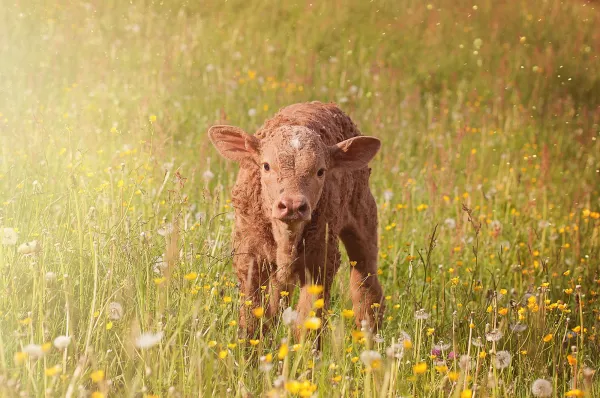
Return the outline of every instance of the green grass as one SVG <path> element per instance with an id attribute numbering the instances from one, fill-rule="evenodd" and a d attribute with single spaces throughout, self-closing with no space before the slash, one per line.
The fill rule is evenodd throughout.
<path id="1" fill-rule="evenodd" d="M 553 398 L 579 389 L 591 397 L 600 395 L 600 383 L 589 373 L 599 368 L 600 212 L 600 11 L 598 3 L 573 1 L 505 2 L 419 1 L 229 2 L 8 2 L 0 3 L 0 228 L 13 228 L 18 234 L 16 245 L 0 245 L 0 396 L 221 396 L 272 395 L 465 397 L 475 390 L 477 397 L 529 397 L 534 379 L 545 378 L 553 385 Z M 311 351 L 312 333 L 302 343 L 288 339 L 289 354 L 279 361 L 280 346 L 292 333 L 282 321 L 258 341 L 238 341 L 237 317 L 243 302 L 231 264 L 232 209 L 228 200 L 237 167 L 220 159 L 205 135 L 211 123 L 230 123 L 252 132 L 281 106 L 308 100 L 337 101 L 364 133 L 382 138 L 383 149 L 372 163 L 371 186 L 380 207 L 380 276 L 387 296 L 385 320 L 380 337 L 358 332 L 342 310 L 351 308 L 347 258 L 335 284 L 331 311 L 323 326 L 323 352 L 319 357 Z M 142 332 L 164 333 L 158 345 L 140 350 L 135 341 Z M 387 354 L 389 346 L 405 339 L 403 330 L 412 342 L 401 344 L 402 360 Z M 63 335 L 73 337 L 65 350 L 46 344 Z M 35 240 L 38 250 L 26 255 L 20 245 Z M 486 341 L 486 334 L 497 328 L 503 335 L 497 342 Z M 507 368 L 497 363 L 502 350 L 512 354 Z M 517 322 L 527 327 L 518 334 L 510 329 Z M 423 308 L 429 319 L 414 317 Z M 442 352 L 431 352 L 442 341 Z"/>

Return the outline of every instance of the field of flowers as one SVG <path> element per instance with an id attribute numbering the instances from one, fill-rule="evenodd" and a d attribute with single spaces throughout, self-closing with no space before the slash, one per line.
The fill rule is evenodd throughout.
<path id="1" fill-rule="evenodd" d="M 444 397 L 600 397 L 600 302 L 600 4 L 588 1 L 360 1 L 288 2 L 250 1 L 98 1 L 46 2 L 1 0 L 0 5 L 0 397 L 209 397 L 213 396 Z M 293 309 L 282 312 L 269 334 L 239 339 L 238 312 L 250 303 L 240 294 L 232 267 L 230 239 L 233 215 L 229 198 L 237 167 L 221 159 L 207 139 L 207 128 L 214 123 L 234 124 L 252 131 L 284 105 L 310 100 L 333 101 L 346 111 L 364 133 L 379 137 L 384 145 L 372 164 L 371 186 L 379 207 L 380 277 L 386 293 L 385 321 L 379 333 L 355 326 L 348 286 L 350 264 L 345 256 L 326 316 L 301 323 L 306 332 L 298 342 L 294 337 Z M 313 286 L 315 309 L 322 305 L 320 286 Z M 322 351 L 314 351 L 315 336 L 322 336 Z M 255 307 L 252 314 L 263 320 L 264 307 Z M 295 304 L 298 292 L 286 292 Z"/>

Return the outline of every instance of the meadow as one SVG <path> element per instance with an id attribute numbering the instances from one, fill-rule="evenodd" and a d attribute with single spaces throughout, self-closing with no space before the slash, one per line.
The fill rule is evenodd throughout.
<path id="1" fill-rule="evenodd" d="M 0 1 L 0 397 L 202 397 L 206 396 L 451 397 L 600 397 L 600 305 L 600 4 L 589 1 L 338 0 L 318 2 L 220 1 Z M 381 138 L 383 148 L 372 163 L 371 187 L 379 205 L 380 278 L 385 288 L 385 322 L 377 334 L 355 327 L 348 289 L 350 264 L 346 256 L 333 288 L 332 305 L 322 323 L 307 322 L 303 339 L 294 341 L 289 311 L 281 315 L 270 333 L 253 339 L 239 338 L 238 313 L 247 303 L 238 291 L 230 244 L 233 214 L 229 198 L 237 166 L 220 158 L 208 140 L 207 129 L 214 123 L 234 124 L 252 132 L 284 105 L 310 100 L 333 101 L 351 116 L 363 133 Z M 322 351 L 312 350 L 317 333 L 322 336 Z M 319 287 L 315 287 L 315 307 L 320 306 Z M 264 307 L 252 309 L 261 318 Z"/>

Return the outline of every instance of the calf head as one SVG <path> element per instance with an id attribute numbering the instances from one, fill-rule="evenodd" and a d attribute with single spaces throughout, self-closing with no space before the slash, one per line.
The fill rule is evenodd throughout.
<path id="1" fill-rule="evenodd" d="M 237 161 L 249 160 L 251 165 L 260 169 L 261 192 L 265 216 L 271 219 L 276 230 L 286 230 L 296 236 L 311 219 L 312 213 L 320 200 L 328 174 L 337 169 L 341 169 L 349 171 L 365 167 L 380 149 L 380 142 L 377 138 L 365 136 L 354 137 L 331 146 L 325 145 L 320 136 L 311 129 L 301 126 L 282 126 L 269 133 L 262 139 L 248 134 L 238 127 L 220 125 L 211 127 L 209 131 L 209 137 L 221 155 L 226 158 Z"/>

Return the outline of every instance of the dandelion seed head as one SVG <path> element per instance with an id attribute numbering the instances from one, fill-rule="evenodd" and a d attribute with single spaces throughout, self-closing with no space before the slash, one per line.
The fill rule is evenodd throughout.
<path id="1" fill-rule="evenodd" d="M 108 314 L 110 319 L 114 320 L 118 320 L 122 318 L 123 314 L 123 309 L 122 305 L 118 302 L 110 302 L 108 308 Z"/>
<path id="2" fill-rule="evenodd" d="M 156 333 L 149 332 L 143 333 L 135 339 L 135 346 L 140 349 L 145 349 L 150 348 L 160 343 L 164 335 L 164 331 L 160 331 Z"/>
<path id="3" fill-rule="evenodd" d="M 495 342 L 499 341 L 503 336 L 503 333 L 498 329 L 494 329 L 486 333 L 486 340 L 490 342 Z"/>
<path id="4" fill-rule="evenodd" d="M 551 384 L 548 380 L 542 379 L 536 379 L 533 383 L 531 389 L 532 394 L 536 397 L 541 398 L 546 398 L 551 397 L 553 389 Z"/>
<path id="5" fill-rule="evenodd" d="M 503 369 L 509 366 L 511 362 L 512 358 L 512 355 L 507 351 L 500 351 L 495 354 L 494 363 L 497 369 Z"/>
<path id="6" fill-rule="evenodd" d="M 425 311 L 424 309 L 420 309 L 415 312 L 415 319 L 418 320 L 426 320 L 430 318 L 430 314 Z"/>
<path id="7" fill-rule="evenodd" d="M 71 337 L 62 335 L 57 337 L 53 340 L 53 344 L 57 349 L 62 350 L 68 347 L 71 341 Z"/>
<path id="8" fill-rule="evenodd" d="M 282 320 L 285 325 L 290 325 L 296 321 L 298 317 L 298 315 L 297 311 L 293 310 L 292 307 L 287 307 L 284 311 L 282 315 Z"/>
<path id="9" fill-rule="evenodd" d="M 4 229 L 0 229 L 0 241 L 3 245 L 12 246 L 16 245 L 18 239 L 18 235 L 16 231 L 12 228 L 2 228 Z"/>

